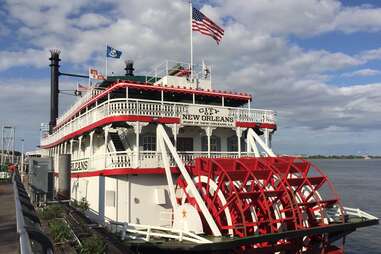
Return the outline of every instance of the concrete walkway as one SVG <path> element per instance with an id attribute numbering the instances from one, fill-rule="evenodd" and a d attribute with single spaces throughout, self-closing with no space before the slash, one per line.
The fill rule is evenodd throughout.
<path id="1" fill-rule="evenodd" d="M 14 201 L 13 185 L 9 183 L 0 183 L 0 253 L 18 253 L 18 237 L 16 223 L 15 200 Z"/>

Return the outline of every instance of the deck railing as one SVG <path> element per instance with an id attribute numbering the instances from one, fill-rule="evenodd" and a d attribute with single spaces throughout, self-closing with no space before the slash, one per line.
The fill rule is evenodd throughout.
<path id="1" fill-rule="evenodd" d="M 110 116 L 123 115 L 133 115 L 159 117 L 174 117 L 181 118 L 182 114 L 189 112 L 194 107 L 204 106 L 224 110 L 228 110 L 228 115 L 236 121 L 262 123 L 275 123 L 275 116 L 274 111 L 270 110 L 254 109 L 229 107 L 182 103 L 162 101 L 127 99 L 110 99 L 89 110 L 61 126 L 52 134 L 42 138 L 41 141 L 41 145 L 44 146 L 54 143 L 67 135 L 96 122 Z"/>
<path id="2" fill-rule="evenodd" d="M 95 88 L 91 88 L 87 91 L 83 92 L 83 93 L 82 97 L 73 104 L 64 114 L 57 118 L 57 125 L 61 124 L 65 119 L 75 112 L 78 108 L 80 106 L 95 96 L 104 91 L 98 88 L 96 90 Z"/>
<path id="3" fill-rule="evenodd" d="M 98 155 L 84 158 L 80 158 L 72 160 L 72 172 L 75 172 L 83 170 L 98 170 L 103 168 L 106 169 L 129 168 L 154 168 L 163 167 L 162 157 L 161 153 L 153 151 L 142 151 L 138 154 L 131 151 L 116 152 L 110 152 L 105 155 Z M 208 152 L 202 151 L 188 151 L 186 152 L 178 152 L 179 156 L 186 165 L 191 165 L 194 161 L 195 158 L 202 157 L 208 157 Z M 218 151 L 212 151 L 209 156 L 212 158 L 238 158 L 239 156 L 238 152 Z M 176 166 L 176 164 L 172 158 L 170 158 L 171 166 Z M 246 156 L 248 152 L 241 152 L 241 156 Z"/>

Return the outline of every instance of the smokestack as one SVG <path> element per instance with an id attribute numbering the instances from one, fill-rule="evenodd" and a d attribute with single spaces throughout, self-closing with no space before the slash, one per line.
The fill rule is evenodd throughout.
<path id="1" fill-rule="evenodd" d="M 52 133 L 53 128 L 56 124 L 56 120 L 58 117 L 58 103 L 59 95 L 58 97 L 59 89 L 59 61 L 61 60 L 59 57 L 60 53 L 60 49 L 52 49 L 50 50 L 51 56 L 49 59 L 51 62 L 50 66 L 51 72 L 51 88 L 50 109 L 50 117 L 49 128 L 49 132 Z"/>
<path id="2" fill-rule="evenodd" d="M 126 66 L 124 70 L 126 71 L 125 76 L 134 76 L 134 74 L 133 73 L 135 69 L 133 67 L 133 61 L 131 60 L 126 60 L 125 63 Z"/>

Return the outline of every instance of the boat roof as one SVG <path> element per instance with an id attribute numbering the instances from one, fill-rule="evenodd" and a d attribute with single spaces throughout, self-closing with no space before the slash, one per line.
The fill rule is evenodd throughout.
<path id="1" fill-rule="evenodd" d="M 99 84 L 99 88 L 108 88 L 116 84 L 121 83 L 125 83 L 125 87 L 131 87 L 143 90 L 153 90 L 173 92 L 178 93 L 185 93 L 209 96 L 219 97 L 223 97 L 247 102 L 248 100 L 252 100 L 252 95 L 247 93 L 209 89 L 204 89 L 200 88 L 196 89 L 190 87 L 180 86 L 169 86 L 165 85 L 155 84 L 153 83 L 161 79 L 161 77 L 139 76 L 109 76 L 106 80 Z M 146 82 L 146 80 L 151 80 L 154 82 Z"/>

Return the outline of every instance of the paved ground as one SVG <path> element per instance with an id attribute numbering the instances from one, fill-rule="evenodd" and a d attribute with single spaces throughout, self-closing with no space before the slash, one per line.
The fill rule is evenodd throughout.
<path id="1" fill-rule="evenodd" d="M 18 253 L 18 238 L 16 225 L 16 221 L 15 204 L 12 184 L 8 183 L 0 183 L 0 253 Z"/>

